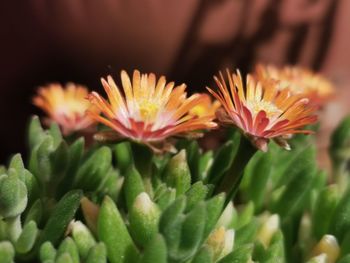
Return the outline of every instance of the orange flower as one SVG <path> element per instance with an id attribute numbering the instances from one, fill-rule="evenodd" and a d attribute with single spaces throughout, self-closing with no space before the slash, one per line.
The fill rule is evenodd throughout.
<path id="1" fill-rule="evenodd" d="M 164 76 L 160 77 L 157 82 L 155 74 L 141 74 L 136 69 L 133 74 L 132 83 L 126 71 L 121 71 L 121 79 L 123 88 L 123 92 L 118 88 L 111 76 L 108 76 L 106 80 L 102 78 L 102 84 L 108 96 L 109 102 L 104 99 L 98 93 L 93 92 L 88 96 L 91 103 L 101 110 L 104 116 L 101 116 L 94 112 L 89 112 L 90 116 L 97 121 L 102 123 L 111 128 L 120 136 L 126 138 L 145 144 L 156 150 L 155 144 L 160 142 L 169 137 L 177 135 L 185 135 L 201 129 L 208 129 L 216 127 L 210 116 L 197 117 L 190 114 L 189 111 L 202 102 L 203 98 L 199 94 L 195 94 L 187 98 L 185 90 L 187 85 L 183 84 L 175 87 L 173 81 L 167 84 Z"/>
<path id="2" fill-rule="evenodd" d="M 231 74 L 228 70 L 227 75 L 229 86 L 228 88 L 224 78 L 220 71 L 220 78 L 214 77 L 220 91 L 215 92 L 209 88 L 208 89 L 213 96 L 220 101 L 224 109 L 218 110 L 217 115 L 219 121 L 225 124 L 233 124 L 243 131 L 246 136 L 250 138 L 254 145 L 263 151 L 267 151 L 267 144 L 269 139 L 273 139 L 280 145 L 287 149 L 291 149 L 286 141 L 292 134 L 301 133 L 307 134 L 312 132 L 307 130 L 299 130 L 299 128 L 317 121 L 317 117 L 313 113 L 317 108 L 310 105 L 307 99 L 300 95 L 292 95 L 288 89 L 284 89 L 280 91 L 277 87 L 278 83 L 272 80 L 260 82 L 256 82 L 252 76 L 248 75 L 245 87 L 239 71 L 235 74 Z"/>
<path id="3" fill-rule="evenodd" d="M 64 134 L 67 135 L 73 132 L 86 129 L 94 123 L 93 119 L 86 115 L 86 111 L 90 106 L 90 102 L 86 99 L 88 95 L 88 91 L 85 87 L 71 83 L 68 83 L 64 88 L 59 84 L 51 84 L 47 86 L 39 88 L 38 93 L 33 99 L 33 104 L 37 106 L 47 113 L 49 120 L 57 122 L 60 126 Z M 90 109 L 94 112 L 97 112 L 97 109 Z"/>
<path id="4" fill-rule="evenodd" d="M 256 70 L 256 76 L 258 80 L 274 79 L 280 82 L 279 88 L 282 89 L 288 88 L 294 94 L 301 94 L 308 98 L 311 103 L 321 106 L 324 102 L 328 100 L 332 97 L 334 90 L 332 83 L 320 74 L 315 73 L 310 70 L 301 67 L 293 66 L 287 66 L 280 68 L 270 65 L 265 66 L 261 65 L 257 65 Z"/>
<path id="5" fill-rule="evenodd" d="M 217 100 L 216 100 L 212 102 L 210 95 L 209 95 L 205 93 L 202 93 L 198 95 L 200 95 L 202 99 L 201 98 L 201 102 L 190 110 L 189 113 L 194 116 L 200 117 L 207 116 L 211 116 L 213 120 L 215 117 L 216 110 L 221 106 L 220 102 Z"/>

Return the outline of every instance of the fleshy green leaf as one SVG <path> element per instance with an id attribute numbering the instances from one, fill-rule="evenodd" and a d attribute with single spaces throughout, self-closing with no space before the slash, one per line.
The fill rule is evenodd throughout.
<path id="1" fill-rule="evenodd" d="M 144 247 L 151 241 L 158 231 L 158 224 L 160 215 L 160 211 L 156 204 L 152 202 L 148 195 L 144 192 L 139 194 L 136 198 L 129 214 L 130 228 L 133 237 L 136 242 Z"/>
<path id="2" fill-rule="evenodd" d="M 36 222 L 37 225 L 41 223 L 43 213 L 42 209 L 43 209 L 41 200 L 39 199 L 37 199 L 30 208 L 26 216 L 24 224 L 26 224 L 32 221 Z"/>
<path id="3" fill-rule="evenodd" d="M 330 226 L 330 233 L 334 234 L 337 238 L 339 242 L 343 242 L 342 241 L 346 233 L 350 228 L 350 186 L 347 191 L 344 194 L 342 198 L 341 198 L 332 218 Z"/>
<path id="4" fill-rule="evenodd" d="M 269 247 L 266 252 L 265 262 L 271 263 L 275 263 L 277 258 L 278 259 L 282 261 L 280 262 L 285 262 L 284 249 L 284 244 L 283 235 L 281 231 L 278 231 L 273 237 L 270 243 Z"/>
<path id="5" fill-rule="evenodd" d="M 259 227 L 258 223 L 256 219 L 254 219 L 247 224 L 239 229 L 235 232 L 235 245 L 244 245 L 252 242 L 254 239 L 256 235 L 257 231 Z"/>
<path id="6" fill-rule="evenodd" d="M 9 241 L 1 241 L 0 244 L 0 255 L 1 263 L 10 263 L 14 262 L 14 259 L 15 253 L 14 249 L 12 245 Z"/>
<path id="7" fill-rule="evenodd" d="M 219 261 L 219 263 L 234 263 L 249 262 L 249 260 L 252 256 L 253 245 L 244 245 L 243 246 L 239 246 L 232 252 Z"/>
<path id="8" fill-rule="evenodd" d="M 181 237 L 181 231 L 182 223 L 184 219 L 183 213 L 185 209 L 186 205 L 186 200 L 183 196 L 177 199 L 170 205 L 165 209 L 161 216 L 159 225 L 160 233 L 162 233 L 166 241 L 168 250 L 168 254 L 174 253 L 175 255 L 177 252 L 178 245 Z"/>
<path id="9" fill-rule="evenodd" d="M 183 194 L 190 188 L 191 184 L 191 176 L 189 168 L 187 164 L 186 154 L 185 150 L 181 150 L 178 154 L 171 158 L 164 170 L 164 179 L 168 186 L 176 189 L 176 195 L 179 196 Z"/>
<path id="10" fill-rule="evenodd" d="M 42 244 L 39 251 L 39 254 L 41 262 L 44 262 L 50 260 L 54 260 L 56 257 L 57 252 L 55 248 L 53 246 L 51 242 L 47 241 Z"/>
<path id="11" fill-rule="evenodd" d="M 82 188 L 87 191 L 91 191 L 97 189 L 101 184 L 105 178 L 106 175 L 111 166 L 112 154 L 110 148 L 103 146 L 95 151 L 80 167 L 78 171 L 77 175 L 75 179 L 74 185 Z"/>
<path id="12" fill-rule="evenodd" d="M 38 235 L 38 229 L 36 223 L 33 221 L 31 221 L 25 225 L 15 245 L 16 252 L 22 254 L 29 252 L 33 247 Z"/>
<path id="13" fill-rule="evenodd" d="M 88 263 L 107 263 L 107 252 L 104 243 L 98 243 L 90 249 L 89 253 L 85 262 Z"/>
<path id="14" fill-rule="evenodd" d="M 86 258 L 88 254 L 90 249 L 96 244 L 96 242 L 92 234 L 88 228 L 82 223 L 79 221 L 75 221 L 77 222 L 72 223 L 72 236 L 78 249 L 80 255 L 82 259 Z"/>
<path id="15" fill-rule="evenodd" d="M 277 212 L 283 218 L 296 213 L 303 209 L 307 204 L 304 200 L 307 196 L 308 190 L 310 189 L 316 174 L 314 158 L 314 150 L 310 147 L 298 155 L 296 159 L 292 162 L 284 177 L 289 177 L 284 180 L 287 185 L 285 189 L 281 195 L 278 199 L 275 204 L 272 204 L 272 212 Z"/>
<path id="16" fill-rule="evenodd" d="M 138 257 L 138 253 L 129 233 L 119 212 L 113 201 L 107 195 L 102 204 L 98 220 L 98 233 L 99 239 L 105 243 L 107 250 L 108 259 L 112 263 L 119 263 L 136 262 Z"/>
<path id="17" fill-rule="evenodd" d="M 30 122 L 29 126 L 29 130 L 28 135 L 29 135 L 28 140 L 30 149 L 33 149 L 36 145 L 40 144 L 46 135 L 45 132 L 44 132 L 39 119 L 37 116 L 33 116 Z"/>
<path id="18" fill-rule="evenodd" d="M 212 249 L 208 246 L 203 246 L 197 253 L 191 262 L 192 263 L 213 263 L 214 261 L 213 257 L 213 253 Z"/>
<path id="19" fill-rule="evenodd" d="M 140 263 L 167 263 L 167 249 L 165 241 L 162 235 L 158 234 L 153 237 L 153 238 L 146 246 L 142 257 Z"/>
<path id="20" fill-rule="evenodd" d="M 57 251 L 57 258 L 60 258 L 62 254 L 63 255 L 67 253 L 68 254 L 69 254 L 72 263 L 78 263 L 80 262 L 79 257 L 79 255 L 77 247 L 75 243 L 71 237 L 68 237 L 64 239 L 60 245 Z"/>
<path id="21" fill-rule="evenodd" d="M 249 194 L 249 199 L 253 201 L 255 206 L 258 211 L 261 210 L 264 203 L 265 198 L 264 198 L 268 190 L 267 185 L 268 180 L 270 176 L 271 171 L 273 167 L 272 158 L 272 151 L 268 151 L 267 153 L 259 152 L 256 154 L 248 164 L 245 170 L 242 185 L 245 180 L 249 179 L 248 184 L 249 184 L 246 190 L 243 194 Z"/>
<path id="22" fill-rule="evenodd" d="M 321 239 L 325 234 L 329 233 L 329 229 L 332 217 L 336 208 L 339 198 L 338 188 L 334 185 L 326 188 L 321 191 L 318 196 L 313 213 L 312 218 L 312 227 L 313 233 L 317 240 Z"/>
<path id="23" fill-rule="evenodd" d="M 57 148 L 62 141 L 63 137 L 62 136 L 61 131 L 57 123 L 53 122 L 52 122 L 48 131 L 51 136 L 52 136 L 54 145 L 54 148 Z"/>
<path id="24" fill-rule="evenodd" d="M 188 213 L 184 219 L 182 226 L 181 233 L 181 241 L 179 244 L 179 252 L 176 258 L 187 259 L 194 256 L 201 243 L 205 226 L 206 209 L 204 202 L 200 202 L 194 209 Z"/>
<path id="25" fill-rule="evenodd" d="M 25 185 L 17 176 L 11 175 L 13 176 L 8 176 L 2 179 L 0 183 L 0 217 L 8 218 L 9 217 L 15 217 L 23 212 L 26 207 L 28 199 L 27 196 L 27 190 Z"/>
<path id="26" fill-rule="evenodd" d="M 65 253 L 60 255 L 59 255 L 56 260 L 55 263 L 74 263 L 74 262 L 69 253 Z"/>
<path id="27" fill-rule="evenodd" d="M 125 176 L 124 187 L 124 193 L 127 206 L 128 210 L 130 210 L 135 200 L 135 199 L 140 193 L 145 192 L 143 181 L 141 176 L 134 166 L 131 166 L 127 171 Z"/>
<path id="28" fill-rule="evenodd" d="M 131 165 L 133 160 L 132 159 L 130 144 L 129 142 L 122 142 L 117 144 L 116 144 L 113 149 L 114 154 L 117 164 L 118 170 L 119 168 L 121 172 L 125 172 L 130 165 Z"/>
<path id="29" fill-rule="evenodd" d="M 225 200 L 225 195 L 223 194 L 219 194 L 210 199 L 206 202 L 206 222 L 204 231 L 203 235 L 203 239 L 207 238 L 210 233 L 214 228 L 222 212 Z"/>
<path id="30" fill-rule="evenodd" d="M 219 182 L 222 177 L 224 174 L 230 167 L 233 161 L 238 149 L 240 138 L 240 134 L 236 132 L 233 138 L 233 139 L 227 142 L 219 149 L 214 158 L 214 161 L 211 167 L 207 177 L 210 183 L 214 183 Z"/>
<path id="31" fill-rule="evenodd" d="M 80 200 L 82 196 L 82 192 L 79 190 L 73 190 L 64 195 L 60 201 L 58 202 L 45 226 L 41 235 L 41 243 L 48 241 L 52 242 L 52 244 L 57 244 L 64 233 L 69 223 L 73 218 L 80 204 Z"/>
<path id="32" fill-rule="evenodd" d="M 187 205 L 186 210 L 189 211 L 201 201 L 205 199 L 209 192 L 209 190 L 208 186 L 204 185 L 203 185 L 202 181 L 199 181 L 194 184 L 191 187 L 186 193 L 187 199 Z"/>

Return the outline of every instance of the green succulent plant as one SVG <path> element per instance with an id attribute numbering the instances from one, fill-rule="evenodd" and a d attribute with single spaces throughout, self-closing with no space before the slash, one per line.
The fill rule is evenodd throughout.
<path id="1" fill-rule="evenodd" d="M 196 141 L 181 140 L 176 147 L 180 150 L 175 154 L 154 155 L 144 146 L 128 142 L 103 145 L 97 144 L 86 146 L 83 138 L 63 138 L 56 123 L 46 130 L 42 128 L 38 118 L 33 116 L 29 128 L 29 158 L 27 166 L 19 154 L 13 156 L 8 165 L 0 168 L 0 262 L 62 262 L 161 263 L 170 262 L 174 263 L 285 262 L 350 262 L 350 187 L 345 180 L 327 181 L 328 175 L 317 167 L 313 137 L 296 136 L 292 139 L 293 151 L 286 151 L 271 143 L 267 153 L 253 151 L 252 158 L 242 162 L 242 150 L 239 146 L 245 138 L 238 133 L 232 133 L 221 147 L 213 151 L 203 151 Z M 344 131 L 348 118 L 332 136 L 331 154 L 338 177 L 345 177 L 349 170 L 342 163 L 347 162 L 346 151 L 348 145 Z M 240 181 L 228 192 L 219 187 L 232 172 L 238 161 L 242 164 Z M 240 176 L 236 170 L 233 175 Z"/>

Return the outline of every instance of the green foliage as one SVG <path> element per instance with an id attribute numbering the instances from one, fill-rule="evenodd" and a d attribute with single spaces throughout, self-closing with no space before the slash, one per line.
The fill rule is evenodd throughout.
<path id="1" fill-rule="evenodd" d="M 145 192 L 144 192 L 139 194 L 136 198 L 129 214 L 130 230 L 135 241 L 140 245 L 144 247 L 155 237 L 158 232 L 158 226 L 160 215 L 160 211 L 158 207 L 150 198 Z"/>
<path id="2" fill-rule="evenodd" d="M 0 208 L 0 217 L 7 218 L 15 217 L 19 215 L 23 212 L 26 207 L 28 200 L 27 193 L 27 189 L 25 185 L 17 176 L 13 175 L 8 175 L 10 176 L 4 175 L 0 183 L 0 201 L 1 199 Z"/>
<path id="3" fill-rule="evenodd" d="M 64 138 L 56 124 L 52 124 L 48 130 L 42 128 L 38 118 L 34 117 L 29 126 L 28 142 L 30 152 L 27 166 L 19 154 L 12 156 L 8 166 L 0 166 L 0 262 L 51 262 L 55 263 L 104 262 L 166 263 L 291 262 L 320 262 L 320 250 L 327 256 L 330 250 L 335 253 L 338 262 L 349 262 L 350 254 L 350 187 L 348 183 L 349 137 L 350 124 L 348 117 L 334 133 L 330 150 L 336 180 L 327 186 L 327 174 L 317 167 L 312 137 L 296 136 L 291 140 L 292 151 L 288 152 L 271 143 L 267 153 L 259 152 L 252 157 L 243 153 L 244 139 L 238 132 L 233 133 L 230 139 L 216 150 L 205 152 L 196 141 L 184 140 L 178 143 L 179 152 L 172 154 L 155 155 L 146 147 L 137 143 L 124 142 L 113 145 L 102 145 L 86 143 L 84 138 Z M 236 169 L 244 172 L 244 176 L 233 202 L 218 186 Z M 90 206 L 80 209 L 80 201 L 83 196 L 91 202 Z M 333 243 L 319 245 L 327 234 L 332 236 Z M 238 168 L 232 164 L 244 159 Z"/>
<path id="4" fill-rule="evenodd" d="M 107 196 L 102 203 L 98 219 L 98 235 L 99 239 L 105 243 L 107 250 L 107 254 L 109 261 L 113 263 L 132 262 L 137 259 L 138 253 L 135 245 L 129 233 L 127 228 L 124 223 L 123 219 L 114 202 Z"/>
<path id="5" fill-rule="evenodd" d="M 36 223 L 33 221 L 28 222 L 30 223 L 25 224 L 21 233 L 16 241 L 15 245 L 15 249 L 17 253 L 22 254 L 28 253 L 34 246 L 36 240 L 38 235 L 38 229 Z"/>
<path id="6" fill-rule="evenodd" d="M 82 192 L 79 190 L 74 190 L 67 193 L 57 204 L 51 214 L 41 234 L 40 239 L 40 244 L 46 241 L 50 241 L 54 245 L 58 243 L 64 234 L 70 221 L 74 218 L 75 213 L 79 206 L 80 200 L 82 196 Z"/>
<path id="7" fill-rule="evenodd" d="M 14 259 L 15 253 L 15 251 L 12 244 L 8 241 L 1 241 L 0 244 L 0 254 L 1 262 L 6 263 L 12 263 Z"/>

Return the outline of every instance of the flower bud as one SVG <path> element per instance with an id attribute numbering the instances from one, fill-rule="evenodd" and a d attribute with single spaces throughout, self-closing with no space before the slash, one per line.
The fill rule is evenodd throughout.
<path id="1" fill-rule="evenodd" d="M 213 231 L 209 236 L 206 242 L 209 247 L 211 247 L 214 254 L 214 258 L 217 259 L 218 259 L 222 252 L 225 240 L 225 228 L 222 226 Z"/>
<path id="2" fill-rule="evenodd" d="M 231 252 L 232 252 L 234 243 L 234 230 L 231 229 L 227 230 L 223 227 L 221 226 L 213 231 L 209 236 L 206 242 L 206 243 L 212 250 L 214 254 L 214 260 L 218 260 L 222 258 Z"/>
<path id="3" fill-rule="evenodd" d="M 304 213 L 301 219 L 300 224 L 298 236 L 299 241 L 300 245 L 307 249 L 312 241 L 310 238 L 312 235 L 312 222 L 309 214 L 308 213 Z"/>
<path id="4" fill-rule="evenodd" d="M 280 220 L 278 215 L 276 214 L 272 214 L 274 215 L 269 216 L 265 222 L 262 225 L 257 235 L 257 239 L 265 246 L 266 249 L 269 246 L 271 239 L 275 233 L 276 233 L 279 228 Z"/>
<path id="5" fill-rule="evenodd" d="M 329 262 L 327 260 L 327 255 L 323 253 L 324 254 L 321 254 L 310 259 L 307 263 L 325 263 Z"/>
<path id="6" fill-rule="evenodd" d="M 218 228 L 219 227 L 221 226 L 225 227 L 229 227 L 232 223 L 233 219 L 237 217 L 237 213 L 233 205 L 233 203 L 232 201 L 228 203 L 228 204 L 224 210 L 217 223 Z"/>
<path id="7" fill-rule="evenodd" d="M 312 251 L 312 256 L 318 256 L 322 254 L 325 254 L 327 259 L 326 260 L 327 263 L 334 263 L 336 262 L 338 258 L 340 253 L 340 249 L 337 240 L 334 236 L 330 235 L 326 235 L 322 237 L 322 238 Z"/>
<path id="8" fill-rule="evenodd" d="M 225 256 L 232 252 L 234 244 L 235 233 L 233 229 L 229 229 L 225 231 L 224 245 L 223 250 L 220 258 Z"/>

